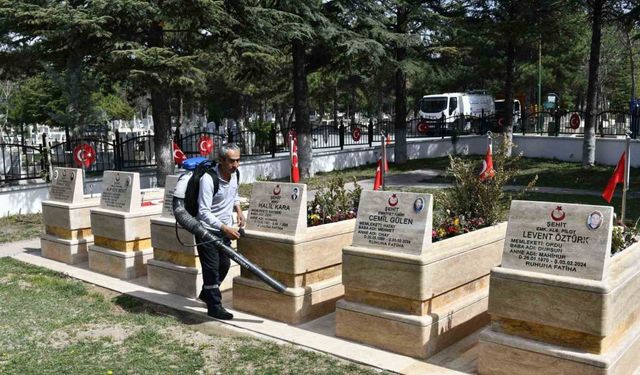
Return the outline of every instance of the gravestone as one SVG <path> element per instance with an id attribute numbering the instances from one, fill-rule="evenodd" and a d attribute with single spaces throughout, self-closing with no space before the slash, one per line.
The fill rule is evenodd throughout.
<path id="1" fill-rule="evenodd" d="M 353 239 L 353 246 L 384 250 L 395 252 L 419 255 L 431 244 L 432 212 L 431 195 L 398 192 L 389 194 L 384 192 L 368 191 L 363 191 Z"/>
<path id="2" fill-rule="evenodd" d="M 150 219 L 161 214 L 163 205 L 154 203 L 155 196 L 162 196 L 163 191 L 148 191 L 150 200 L 143 202 L 140 186 L 140 180 L 138 172 L 105 171 L 103 177 L 103 191 L 100 202 L 100 207 L 91 210 L 91 220 L 94 236 L 94 245 L 89 247 L 89 266 L 92 270 L 125 279 L 131 279 L 146 275 L 146 262 L 153 257 L 153 250 L 151 244 Z"/>
<path id="3" fill-rule="evenodd" d="M 307 228 L 307 187 L 303 184 L 264 182 L 258 182 L 253 185 L 245 233 L 238 241 L 238 251 L 258 266 L 287 286 L 285 294 L 279 294 L 261 282 L 245 270 L 241 270 L 241 276 L 234 279 L 233 290 L 233 308 L 292 324 L 298 324 L 332 312 L 335 308 L 335 303 L 343 294 L 344 289 L 341 282 L 341 249 L 352 241 L 355 219 L 348 220 Z"/>
<path id="4" fill-rule="evenodd" d="M 55 201 L 70 203 L 77 203 L 83 201 L 83 175 L 81 169 L 73 168 L 67 168 L 55 167 L 53 171 L 49 193 L 49 199 Z"/>
<path id="5" fill-rule="evenodd" d="M 430 194 L 381 191 L 364 191 L 361 197 L 353 243 L 343 249 L 343 282 L 346 295 L 336 304 L 336 336 L 378 347 L 405 355 L 423 358 L 428 357 L 477 330 L 488 322 L 487 307 L 490 268 L 499 265 L 506 228 L 504 223 L 432 243 L 433 198 Z"/>
<path id="6" fill-rule="evenodd" d="M 52 171 L 51 185 L 49 191 L 49 199 L 42 202 L 42 209 L 44 232 L 41 236 L 42 256 L 70 264 L 82 263 L 87 260 L 87 249 L 93 242 L 93 235 L 91 230 L 90 209 L 96 207 L 99 203 L 99 199 L 83 195 L 83 174 L 81 169 L 56 167 Z"/>
<path id="7" fill-rule="evenodd" d="M 557 204 L 546 202 L 513 201 L 511 208 L 503 258 L 502 267 L 512 269 L 602 281 L 609 257 L 607 254 L 611 246 L 613 211 L 611 207 L 581 205 L 577 204 Z"/>
<path id="8" fill-rule="evenodd" d="M 306 228 L 306 219 L 307 193 L 305 184 L 276 183 L 255 183 L 252 190 L 251 199 L 251 203 L 247 220 L 247 230 L 253 230 L 268 233 L 274 233 L 290 235 L 295 235 Z"/>
<path id="9" fill-rule="evenodd" d="M 484 374 L 531 374 L 533 368 L 546 374 L 608 374 L 617 375 L 633 373 L 640 365 L 640 245 L 636 244 L 612 257 L 611 252 L 613 217 L 613 207 L 549 202 L 512 201 L 502 266 L 492 270 L 489 303 L 492 325 L 482 333 L 480 341 L 479 373 Z"/>
<path id="10" fill-rule="evenodd" d="M 105 171 L 103 177 L 103 191 L 101 196 L 100 207 L 108 210 L 124 212 L 132 212 L 140 210 L 141 197 L 139 173 L 134 172 Z"/>
<path id="11" fill-rule="evenodd" d="M 179 176 L 176 175 L 166 176 L 165 185 L 165 189 L 163 203 L 162 214 L 161 216 L 165 218 L 174 218 L 173 209 L 173 196 L 175 189 Z"/>

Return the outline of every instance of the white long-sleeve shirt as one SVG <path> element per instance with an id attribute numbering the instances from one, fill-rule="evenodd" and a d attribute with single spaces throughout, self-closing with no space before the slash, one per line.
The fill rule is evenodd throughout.
<path id="1" fill-rule="evenodd" d="M 198 213 L 197 218 L 203 225 L 207 229 L 216 232 L 220 232 L 222 224 L 229 226 L 233 224 L 233 210 L 235 205 L 239 203 L 237 173 L 232 173 L 229 183 L 222 179 L 218 170 L 218 166 L 215 166 L 219 181 L 219 188 L 217 194 L 213 197 L 214 186 L 212 178 L 207 172 L 200 179 L 198 202 Z"/>

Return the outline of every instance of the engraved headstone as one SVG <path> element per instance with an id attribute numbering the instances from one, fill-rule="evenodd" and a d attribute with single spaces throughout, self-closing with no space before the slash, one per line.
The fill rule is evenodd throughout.
<path id="1" fill-rule="evenodd" d="M 361 195 L 353 241 L 353 246 L 419 255 L 428 248 L 431 243 L 432 233 L 432 194 L 426 194 L 380 191 L 363 191 Z"/>
<path id="2" fill-rule="evenodd" d="M 82 201 L 83 197 L 83 176 L 82 169 L 72 168 L 54 167 L 51 179 L 51 185 L 49 191 L 49 199 L 51 200 L 69 203 L 78 203 Z"/>
<path id="3" fill-rule="evenodd" d="M 162 217 L 170 218 L 174 218 L 172 202 L 173 204 L 173 194 L 178 180 L 180 176 L 175 175 L 171 175 L 166 177 L 165 184 L 164 197 L 163 204 Z"/>
<path id="4" fill-rule="evenodd" d="M 549 274 L 595 280 L 603 280 L 610 254 L 613 219 L 613 208 L 608 206 L 599 206 L 546 202 L 513 201 L 511 206 L 501 267 Z"/>
<path id="5" fill-rule="evenodd" d="M 307 193 L 305 184 L 262 182 L 256 182 L 253 186 L 252 191 L 246 229 L 280 234 L 295 235 L 305 230 L 306 226 Z"/>
<path id="6" fill-rule="evenodd" d="M 103 177 L 103 190 L 100 202 L 100 207 L 103 208 L 117 211 L 130 212 L 136 211 L 141 209 L 141 198 L 139 174 L 134 172 L 105 171 Z"/>

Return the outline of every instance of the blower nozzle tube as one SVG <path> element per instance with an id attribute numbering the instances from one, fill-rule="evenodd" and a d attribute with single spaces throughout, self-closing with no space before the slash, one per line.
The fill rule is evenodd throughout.
<path id="1" fill-rule="evenodd" d="M 224 244 L 222 240 L 205 229 L 200 222 L 188 213 L 184 205 L 184 199 L 174 196 L 172 201 L 174 216 L 178 223 L 185 229 L 200 239 L 206 242 L 211 242 L 220 250 L 224 252 L 227 256 L 246 269 L 251 272 L 268 285 L 280 293 L 284 293 L 287 287 L 270 276 L 257 266 L 252 263 L 241 254 L 235 251 L 230 247 Z"/>

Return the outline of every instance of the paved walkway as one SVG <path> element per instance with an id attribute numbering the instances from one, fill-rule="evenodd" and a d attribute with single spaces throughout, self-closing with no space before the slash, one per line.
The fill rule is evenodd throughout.
<path id="1" fill-rule="evenodd" d="M 271 320 L 232 309 L 232 294 L 226 291 L 223 295 L 223 303 L 236 317 L 230 321 L 221 321 L 211 320 L 202 324 L 210 326 L 204 329 L 209 332 L 234 331 L 240 334 L 248 334 L 265 339 L 293 344 L 380 369 L 403 374 L 455 375 L 476 374 L 477 346 L 479 331 L 425 361 L 400 355 L 335 337 L 335 314 L 331 314 L 301 325 L 293 326 Z M 122 280 L 91 271 L 86 263 L 73 266 L 41 257 L 38 239 L 2 245 L 3 256 L 10 256 L 21 261 L 53 270 L 94 285 L 132 296 L 176 311 L 182 315 L 192 316 L 196 320 L 208 319 L 204 304 L 196 300 L 148 288 L 146 277 L 133 280 Z M 33 245 L 37 243 L 38 249 L 34 249 Z"/>
<path id="2" fill-rule="evenodd" d="M 13 256 L 29 251 L 40 251 L 40 238 L 31 239 L 9 243 L 0 244 L 0 258 Z"/>

